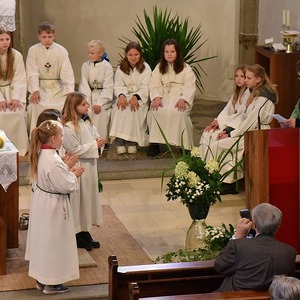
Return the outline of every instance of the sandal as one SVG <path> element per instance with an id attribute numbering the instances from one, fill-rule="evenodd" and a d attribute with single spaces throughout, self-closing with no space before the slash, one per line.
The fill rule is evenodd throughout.
<path id="1" fill-rule="evenodd" d="M 27 213 L 23 213 L 19 220 L 19 226 L 20 230 L 26 230 L 28 229 L 29 219 L 29 214 Z"/>

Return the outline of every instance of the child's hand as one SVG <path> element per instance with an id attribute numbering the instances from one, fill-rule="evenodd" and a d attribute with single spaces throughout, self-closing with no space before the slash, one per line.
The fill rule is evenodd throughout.
<path id="1" fill-rule="evenodd" d="M 95 114 L 100 114 L 101 112 L 101 106 L 99 105 L 94 105 L 92 110 L 93 110 Z"/>
<path id="2" fill-rule="evenodd" d="M 84 172 L 85 171 L 84 167 L 83 167 L 79 166 L 81 167 L 75 168 L 73 167 L 71 170 L 71 172 L 73 172 L 77 178 L 81 176 Z"/>
<path id="3" fill-rule="evenodd" d="M 40 102 L 40 93 L 39 91 L 35 91 L 30 98 L 30 103 L 31 103 L 35 104 Z"/>
<path id="4" fill-rule="evenodd" d="M 107 139 L 96 139 L 96 140 L 98 147 L 99 148 L 100 148 L 105 145 L 107 141 L 105 140 Z"/>
<path id="5" fill-rule="evenodd" d="M 78 156 L 74 154 L 74 155 L 70 153 L 68 153 L 62 158 L 64 162 L 68 167 L 70 169 L 72 169 L 78 160 Z"/>
<path id="6" fill-rule="evenodd" d="M 176 104 L 175 107 L 176 109 L 177 107 L 178 111 L 182 112 L 186 110 L 186 101 L 183 99 L 179 99 Z"/>

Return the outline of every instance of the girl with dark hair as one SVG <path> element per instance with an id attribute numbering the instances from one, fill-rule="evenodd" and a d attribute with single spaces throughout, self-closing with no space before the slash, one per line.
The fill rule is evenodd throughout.
<path id="1" fill-rule="evenodd" d="M 160 151 L 159 144 L 164 144 L 165 141 L 159 129 L 158 123 L 164 133 L 166 138 L 170 144 L 177 146 L 181 146 L 181 136 L 183 139 L 183 147 L 190 150 L 193 145 L 193 127 L 190 117 L 190 113 L 192 109 L 196 87 L 196 82 L 194 73 L 190 66 L 184 62 L 178 42 L 173 39 L 167 39 L 162 46 L 162 53 L 160 62 L 153 71 L 149 86 L 151 103 L 148 115 L 148 121 L 150 140 L 150 145 L 146 155 L 150 156 L 154 156 L 158 155 Z"/>
<path id="2" fill-rule="evenodd" d="M 139 44 L 135 42 L 130 42 L 125 49 L 125 55 L 116 71 L 115 77 L 114 92 L 115 96 L 117 99 L 113 109 L 113 115 L 112 124 L 110 132 L 110 137 L 115 140 L 118 154 L 124 154 L 127 152 L 131 154 L 137 153 L 137 145 L 143 147 L 148 145 L 149 138 L 147 132 L 147 123 L 146 119 L 149 105 L 148 100 L 149 94 L 148 87 L 151 75 L 151 70 L 148 64 L 144 62 L 142 55 L 142 50 Z M 124 147 L 127 143 L 128 148 Z"/>

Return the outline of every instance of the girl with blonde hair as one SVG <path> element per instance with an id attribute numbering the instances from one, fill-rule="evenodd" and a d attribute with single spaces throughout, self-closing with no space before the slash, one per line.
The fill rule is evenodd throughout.
<path id="1" fill-rule="evenodd" d="M 46 294 L 57 294 L 67 292 L 69 288 L 61 283 L 79 278 L 79 274 L 78 257 L 76 245 L 74 223 L 70 200 L 70 194 L 78 189 L 77 177 L 81 176 L 85 170 L 82 167 L 74 168 L 70 172 L 56 151 L 62 144 L 62 126 L 58 121 L 48 120 L 42 123 L 32 131 L 29 156 L 30 167 L 29 176 L 32 183 L 33 190 L 30 211 L 29 228 L 28 232 L 25 259 L 29 261 L 29 275 L 37 280 L 36 285 L 37 289 L 41 290 Z"/>

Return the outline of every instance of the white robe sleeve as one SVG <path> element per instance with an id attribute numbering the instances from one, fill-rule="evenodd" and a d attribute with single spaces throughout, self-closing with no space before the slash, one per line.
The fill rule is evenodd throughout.
<path id="1" fill-rule="evenodd" d="M 184 83 L 182 91 L 182 96 L 181 98 L 185 100 L 190 106 L 193 105 L 194 97 L 196 90 L 196 80 L 194 72 L 191 67 L 187 64 L 185 64 L 185 69 L 182 71 L 185 73 L 184 76 Z"/>
<path id="2" fill-rule="evenodd" d="M 91 88 L 90 88 L 88 80 L 89 76 L 89 66 L 88 62 L 86 62 L 82 64 L 81 70 L 81 74 L 79 87 L 79 91 L 84 94 L 87 98 L 87 101 L 91 104 L 92 97 Z"/>
<path id="3" fill-rule="evenodd" d="M 19 101 L 23 103 L 24 105 L 26 102 L 26 96 L 27 88 L 26 75 L 25 68 L 22 55 L 18 52 L 19 51 L 14 50 L 14 59 L 15 57 L 14 66 L 14 75 L 11 84 L 12 91 L 11 98 L 10 100 L 14 99 Z"/>
<path id="4" fill-rule="evenodd" d="M 162 75 L 159 70 L 159 63 L 155 68 L 152 74 L 149 85 L 150 97 L 151 101 L 152 101 L 157 97 L 161 97 L 161 99 L 163 95 L 162 76 Z"/>
<path id="5" fill-rule="evenodd" d="M 76 131 L 73 126 L 69 125 L 65 126 L 64 128 L 63 145 L 67 151 L 73 154 L 80 156 L 80 158 L 98 158 L 99 154 L 98 153 L 98 146 L 96 140 L 94 140 L 90 131 L 90 130 L 86 124 L 85 123 L 86 128 L 85 132 L 83 132 L 81 127 L 80 131 Z M 81 142 L 82 138 L 82 135 L 89 135 L 92 137 L 88 141 L 83 143 Z"/>
<path id="6" fill-rule="evenodd" d="M 74 75 L 72 67 L 68 54 L 67 50 L 62 47 L 62 49 L 63 49 L 61 54 L 63 58 L 62 59 L 63 62 L 62 63 L 60 73 L 60 79 L 62 80 L 63 84 L 63 91 L 62 95 L 64 96 L 74 91 L 75 83 Z"/>
<path id="7" fill-rule="evenodd" d="M 245 131 L 249 131 L 254 130 L 258 128 L 258 112 L 260 115 L 261 124 L 265 124 L 264 125 L 268 124 L 272 121 L 272 117 L 267 113 L 272 114 L 273 114 L 275 109 L 275 106 L 273 102 L 264 97 L 258 97 L 257 99 L 252 102 L 249 106 L 247 110 L 247 116 L 243 122 L 234 130 L 230 133 L 231 138 L 232 137 L 236 137 L 240 135 L 244 134 Z M 263 108 L 260 110 L 261 106 Z"/>
<path id="8" fill-rule="evenodd" d="M 140 74 L 140 82 L 138 90 L 134 93 L 137 94 L 140 96 L 141 100 L 144 104 L 148 102 L 149 96 L 149 84 L 151 76 L 152 71 L 149 65 L 145 63 L 145 67 L 144 71 Z"/>
<path id="9" fill-rule="evenodd" d="M 29 49 L 26 60 L 26 66 L 27 78 L 28 90 L 31 94 L 35 92 L 35 91 L 39 91 L 39 68 L 35 58 L 36 58 L 37 54 L 35 53 L 37 49 L 37 45 L 34 45 Z"/>
<path id="10" fill-rule="evenodd" d="M 106 61 L 102 61 L 104 62 L 99 63 L 104 65 L 104 76 L 102 84 L 102 88 L 101 92 L 97 97 L 94 104 L 101 105 L 101 106 L 107 103 L 112 102 L 113 94 L 113 71 L 112 66 Z"/>
<path id="11" fill-rule="evenodd" d="M 121 71 L 120 67 L 118 67 L 115 73 L 114 84 L 114 93 L 115 97 L 117 97 L 121 94 L 124 94 L 126 98 L 129 98 L 129 94 L 127 86 L 124 78 L 125 74 Z"/>

